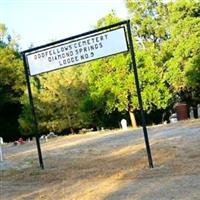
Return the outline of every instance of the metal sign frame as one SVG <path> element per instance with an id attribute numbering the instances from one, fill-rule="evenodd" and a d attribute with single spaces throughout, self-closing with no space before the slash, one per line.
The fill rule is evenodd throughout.
<path id="1" fill-rule="evenodd" d="M 40 74 L 49 72 L 60 69 L 76 65 L 102 58 L 121 53 L 126 52 L 128 51 L 127 38 L 124 25 L 122 26 L 108 31 L 108 30 L 103 31 L 86 35 L 85 37 L 81 36 L 77 36 L 77 38 L 73 39 L 66 38 L 64 42 L 57 41 L 55 45 L 49 45 L 45 47 L 42 47 L 36 50 L 29 52 L 26 53 L 26 57 L 29 58 L 32 55 L 32 59 L 38 55 L 40 55 L 39 61 L 41 59 L 42 53 L 44 57 L 42 59 L 47 61 L 49 57 L 57 57 L 59 56 L 58 60 L 55 61 L 57 65 L 58 65 L 59 61 L 63 61 L 62 55 L 66 53 L 65 48 L 67 48 L 71 47 L 70 51 L 69 48 L 66 52 L 76 53 L 73 51 L 77 51 L 79 52 L 75 55 L 69 56 L 68 54 L 68 57 L 73 57 L 73 58 L 77 57 L 82 57 L 81 53 L 78 51 L 83 49 L 86 48 L 88 51 L 87 46 L 83 48 L 84 47 L 77 47 L 80 41 L 81 42 L 86 41 L 92 38 L 94 39 L 95 38 L 100 36 L 109 34 L 112 32 L 121 31 L 123 32 L 124 40 L 124 44 L 127 48 L 119 51 L 108 53 L 106 55 L 96 56 L 95 54 L 99 51 L 103 49 L 109 47 L 104 47 L 105 38 L 100 42 L 100 41 L 89 46 L 88 47 L 89 48 L 93 45 L 99 43 L 99 46 L 101 42 L 102 47 L 97 49 L 92 50 L 88 50 L 95 55 L 91 58 L 90 59 L 84 58 L 83 60 L 75 61 L 71 63 L 67 63 L 65 64 L 67 65 L 57 66 L 52 69 L 44 69 L 39 72 L 35 73 L 31 72 L 32 66 L 31 68 L 30 63 L 29 59 L 28 59 L 29 75 L 32 76 L 38 75 Z M 60 51 L 62 46 L 63 52 L 58 52 L 54 52 L 55 50 Z M 52 50 L 55 55 L 48 55 L 48 51 L 52 54 Z M 87 53 L 83 52 L 84 54 L 88 54 L 88 52 Z M 44 65 L 42 62 L 40 65 Z M 49 63 L 45 65 L 47 65 L 51 63 L 52 62 Z M 74 47 L 75 45 L 76 43 L 76 47 Z M 38 60 L 38 57 L 37 59 L 34 60 Z"/>
<path id="2" fill-rule="evenodd" d="M 35 127 L 36 137 L 36 141 L 37 147 L 40 166 L 43 170 L 44 169 L 44 165 L 42 157 L 42 153 L 41 150 L 39 137 L 38 126 L 32 94 L 30 82 L 30 74 L 28 62 L 27 57 L 32 52 L 38 51 L 38 50 L 47 48 L 51 46 L 55 46 L 57 44 L 76 39 L 81 38 L 88 35 L 101 33 L 104 31 L 110 31 L 114 29 L 116 29 L 122 26 L 127 34 L 126 39 L 128 49 L 127 50 L 131 55 L 131 59 L 132 61 L 131 66 L 131 70 L 133 71 L 135 79 L 135 82 L 140 110 L 142 122 L 144 137 L 149 165 L 150 168 L 153 168 L 153 162 L 151 154 L 151 151 L 149 143 L 148 134 L 146 126 L 146 122 L 144 114 L 142 98 L 141 95 L 139 82 L 137 69 L 136 64 L 132 38 L 130 20 L 126 20 L 115 24 L 97 29 L 90 31 L 74 36 L 64 39 L 60 40 L 30 49 L 21 52 L 23 59 L 24 66 L 25 72 L 30 104 L 33 116 L 33 122 Z M 54 69 L 57 70 L 62 68 L 57 68 L 59 69 Z M 107 55 L 110 56 L 112 55 Z M 69 65 L 72 66 L 74 65 Z"/>

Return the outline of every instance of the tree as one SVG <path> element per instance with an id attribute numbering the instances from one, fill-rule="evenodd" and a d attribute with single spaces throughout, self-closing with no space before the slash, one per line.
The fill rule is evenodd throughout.
<path id="1" fill-rule="evenodd" d="M 149 48 L 148 50 L 144 49 L 145 50 L 140 50 L 136 55 L 137 61 L 137 65 L 140 79 L 140 83 L 143 99 L 144 109 L 148 111 L 152 110 L 153 109 L 165 109 L 169 104 L 172 97 L 172 94 L 171 94 L 169 89 L 165 82 L 164 76 L 163 69 L 157 65 L 153 58 L 154 50 Z"/>
<path id="2" fill-rule="evenodd" d="M 128 54 L 124 54 L 113 57 L 103 59 L 95 62 L 91 65 L 89 75 L 90 101 L 89 99 L 90 104 L 92 99 L 94 103 L 100 102 L 96 106 L 97 108 L 101 108 L 107 113 L 111 113 L 115 111 L 122 112 L 128 111 L 132 120 L 133 127 L 135 124 L 135 120 L 132 114 L 137 111 L 139 107 L 138 102 L 136 90 L 134 83 L 134 79 L 133 74 L 130 70 L 130 57 Z M 163 72 L 162 68 L 156 65 L 156 63 L 153 58 L 155 52 L 159 52 L 157 43 L 155 48 L 155 43 L 159 42 L 154 40 L 151 41 L 151 35 L 148 40 L 146 36 L 144 42 L 145 46 L 137 45 L 136 58 L 137 59 L 141 89 L 144 103 L 144 108 L 148 111 L 157 108 L 162 109 L 166 108 L 169 103 L 171 96 L 167 85 L 165 84 Z M 117 23 L 120 19 L 116 17 L 115 13 L 112 12 L 97 22 L 98 25 L 107 25 L 111 22 Z M 152 49 L 149 51 L 148 47 Z"/>
<path id="3" fill-rule="evenodd" d="M 6 102 L 15 103 L 19 103 L 19 98 L 23 92 L 25 85 L 24 77 L 23 72 L 23 65 L 20 57 L 19 54 L 12 49 L 8 47 L 3 47 L 1 48 L 0 49 L 0 91 L 1 91 L 0 95 L 1 99 L 0 106 L 1 108 Z"/>
<path id="4" fill-rule="evenodd" d="M 162 1 L 148 0 L 141 0 L 135 1 L 131 0 L 127 0 L 126 4 L 130 14 L 135 38 L 138 44 L 136 51 L 136 57 L 139 64 L 143 62 L 141 70 L 139 67 L 139 75 L 142 81 L 149 77 L 154 77 L 153 79 L 156 84 L 151 84 L 149 86 L 154 86 L 162 90 L 154 92 L 149 103 L 156 103 L 156 108 L 164 108 L 172 103 L 174 98 L 170 98 L 181 92 L 180 91 L 181 89 L 184 93 L 188 93 L 189 88 L 193 87 L 193 91 L 197 91 L 194 87 L 198 88 L 198 72 L 199 43 L 200 39 L 199 38 L 199 5 L 197 1 L 191 1 L 187 0 L 183 1 L 178 0 L 176 1 L 167 3 Z M 148 97 L 148 82 L 145 81 L 143 85 L 147 88 L 147 94 L 143 89 L 142 93 L 144 101 L 144 106 L 149 105 L 145 102 Z M 156 71 L 157 75 L 157 80 L 153 75 Z M 151 99 L 157 96 L 156 101 Z M 190 94 L 190 99 L 187 100 L 193 101 Z M 153 70 L 148 69 L 150 65 Z M 141 52 L 143 52 L 142 60 L 141 57 Z M 145 68 L 144 63 L 147 63 Z M 166 96 L 163 98 L 159 97 Z"/>
<path id="5" fill-rule="evenodd" d="M 93 111 L 91 111 L 91 116 L 96 115 L 93 113 L 98 113 L 96 121 L 99 119 L 103 119 L 99 116 L 106 116 L 106 119 L 114 113 L 121 113 L 123 114 L 128 112 L 131 113 L 133 112 L 133 109 L 129 109 L 133 107 L 130 97 L 129 99 L 130 94 L 134 95 L 136 94 L 135 89 L 133 83 L 133 74 L 129 71 L 130 65 L 130 57 L 126 54 L 118 55 L 92 62 L 88 66 L 89 70 L 88 71 L 88 84 L 89 92 L 86 100 L 84 105 L 90 104 Z M 121 20 L 116 15 L 114 11 L 113 11 L 107 15 L 99 20 L 98 20 L 96 29 L 102 27 L 119 22 Z M 135 127 L 134 117 L 132 122 Z M 90 109 L 86 106 L 86 110 Z"/>
<path id="6" fill-rule="evenodd" d="M 63 131 L 69 128 L 73 133 L 73 129 L 83 127 L 85 122 L 82 119 L 80 109 L 80 105 L 85 92 L 85 86 L 83 82 L 78 68 L 68 68 L 61 70 L 32 77 L 31 82 L 34 104 L 40 133 L 45 132 L 53 131 L 58 133 Z M 24 106 L 23 112 L 20 118 L 21 125 L 23 130 L 30 134 L 31 132 L 30 128 L 32 119 L 30 116 L 30 111 L 27 107 L 28 103 L 26 95 L 24 98 Z"/>
<path id="7" fill-rule="evenodd" d="M 93 106 L 95 105 L 96 109 L 95 114 L 99 110 L 103 110 L 105 114 L 110 114 L 117 111 L 123 113 L 128 111 L 131 112 L 129 109 L 129 104 L 131 104 L 128 97 L 130 93 L 135 95 L 135 89 L 133 83 L 133 75 L 129 71 L 129 66 L 126 54 L 103 59 L 91 63 L 90 71 L 88 71 L 88 76 L 89 98 L 90 103 L 94 101 Z"/>
<path id="8" fill-rule="evenodd" d="M 141 47 L 145 47 L 150 43 L 154 43 L 154 44 L 159 46 L 160 42 L 169 38 L 168 33 L 166 29 L 167 24 L 163 23 L 163 22 L 167 20 L 168 13 L 166 5 L 160 0 L 126 0 L 126 6 L 131 17 L 131 21 L 132 25 L 133 33 L 134 38 L 137 40 Z"/>
<path id="9" fill-rule="evenodd" d="M 176 91 L 180 89 L 180 88 L 193 87 L 198 83 L 198 77 L 193 83 L 191 75 L 195 70 L 198 73 L 194 76 L 199 77 L 198 68 L 198 58 L 200 54 L 200 5 L 195 1 L 190 1 L 186 0 L 184 1 L 177 1 L 174 3 L 169 3 L 168 7 L 171 14 L 169 18 L 169 27 L 171 30 L 171 37 L 168 42 L 169 49 L 171 52 L 171 57 L 166 63 L 170 71 L 173 71 L 173 76 L 172 74 L 168 75 L 171 76 L 171 83 Z"/>
<path id="10" fill-rule="evenodd" d="M 25 80 L 23 72 L 23 66 L 21 58 L 18 52 L 13 44 L 16 42 L 12 39 L 7 32 L 7 28 L 4 24 L 0 24 L 0 111 L 1 115 L 0 120 L 2 125 L 0 129 L 0 133 L 5 139 L 9 139 L 10 136 L 14 137 L 15 135 L 19 135 L 17 119 L 20 112 L 20 98 L 22 95 L 25 88 Z M 12 126 L 9 125 L 12 124 Z"/>
<path id="11" fill-rule="evenodd" d="M 169 3 L 168 6 L 169 11 L 171 14 L 169 17 L 169 27 L 171 31 L 171 37 L 169 41 L 168 41 L 171 52 L 172 52 L 171 57 L 166 63 L 168 67 L 168 77 L 170 77 L 170 83 L 178 95 L 180 100 L 185 102 L 189 105 L 193 107 L 195 117 L 198 117 L 197 108 L 197 104 L 200 103 L 200 98 L 199 94 L 200 84 L 199 62 L 200 52 L 200 6 L 198 2 L 194 0 L 192 1 L 187 0 L 181 1 L 179 0 L 174 3 Z M 173 70 L 173 74 L 169 72 Z"/>
<path id="12" fill-rule="evenodd" d="M 131 20 L 133 36 L 135 43 L 136 61 L 143 100 L 144 108 L 147 113 L 155 112 L 158 109 L 163 111 L 165 109 L 170 105 L 170 101 L 172 100 L 172 96 L 168 82 L 166 81 L 165 72 L 163 64 L 169 56 L 164 53 L 163 44 L 167 41 L 170 36 L 167 27 L 166 23 L 168 19 L 168 14 L 167 5 L 161 1 L 149 0 L 141 0 L 135 1 L 131 0 L 127 0 L 126 5 L 128 9 Z"/>
<path id="13" fill-rule="evenodd" d="M 0 98 L 1 100 L 0 105 L 0 109 L 6 102 L 15 103 L 19 103 L 20 99 L 19 98 L 22 94 L 25 87 L 25 80 L 23 72 L 23 66 L 21 58 L 19 53 L 14 48 L 11 44 L 13 44 L 12 40 L 8 40 L 4 39 L 7 37 L 11 37 L 8 35 L 6 26 L 4 24 L 0 24 L 0 76 Z"/>

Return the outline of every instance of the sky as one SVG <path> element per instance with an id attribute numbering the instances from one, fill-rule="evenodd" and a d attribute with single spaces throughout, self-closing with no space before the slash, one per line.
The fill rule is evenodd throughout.
<path id="1" fill-rule="evenodd" d="M 88 31 L 93 30 L 95 25 L 98 20 L 113 10 L 114 10 L 119 17 L 123 19 L 123 20 L 127 18 L 127 12 L 124 0 L 0 0 L 0 23 L 4 23 L 8 29 L 9 33 L 12 35 L 16 34 L 20 36 L 19 44 L 22 50 L 28 49 L 32 43 L 35 46 L 43 45 L 52 41 L 62 39 Z"/>

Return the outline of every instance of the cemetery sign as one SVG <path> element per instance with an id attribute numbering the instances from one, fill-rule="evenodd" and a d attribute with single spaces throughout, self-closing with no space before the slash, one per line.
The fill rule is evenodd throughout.
<path id="1" fill-rule="evenodd" d="M 128 20 L 87 32 L 81 34 L 57 41 L 48 44 L 23 51 L 22 53 L 29 97 L 30 105 L 32 111 L 33 117 L 33 122 L 35 127 L 36 137 L 36 142 L 38 151 L 38 155 L 41 168 L 44 169 L 44 167 L 40 145 L 38 125 L 36 115 L 33 99 L 31 88 L 30 80 L 30 76 L 34 76 L 42 73 L 51 71 L 79 64 L 100 58 L 112 55 L 129 51 L 131 56 L 131 70 L 133 70 L 135 79 L 135 83 L 138 99 L 140 110 L 143 129 L 146 148 L 149 163 L 149 167 L 153 169 L 153 163 L 146 125 L 145 117 L 143 109 L 142 97 L 141 95 L 138 76 L 131 32 L 130 20 Z"/>
<path id="2" fill-rule="evenodd" d="M 93 34 L 88 35 L 85 37 L 76 38 L 76 40 L 69 40 L 52 45 L 47 47 L 41 48 L 26 55 L 28 63 L 29 69 L 29 73 L 31 76 L 61 68 L 82 63 L 107 56 L 124 52 L 128 51 L 126 36 L 125 31 L 123 26 L 114 30 Z"/>

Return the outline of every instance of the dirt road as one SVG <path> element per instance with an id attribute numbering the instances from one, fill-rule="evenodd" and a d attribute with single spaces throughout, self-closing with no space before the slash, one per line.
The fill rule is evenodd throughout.
<path id="1" fill-rule="evenodd" d="M 142 130 L 141 128 L 135 130 L 131 129 L 124 131 L 118 130 L 67 136 L 54 138 L 47 141 L 41 142 L 45 168 L 43 171 L 39 167 L 35 142 L 32 142 L 21 145 L 5 144 L 3 147 L 4 161 L 0 163 L 1 170 L 0 179 L 0 200 L 29 200 L 33 199 L 42 200 L 116 200 L 200 200 L 200 120 L 190 120 L 167 125 L 162 125 L 148 128 L 149 137 L 152 150 L 152 154 L 155 168 L 149 170 Z"/>

